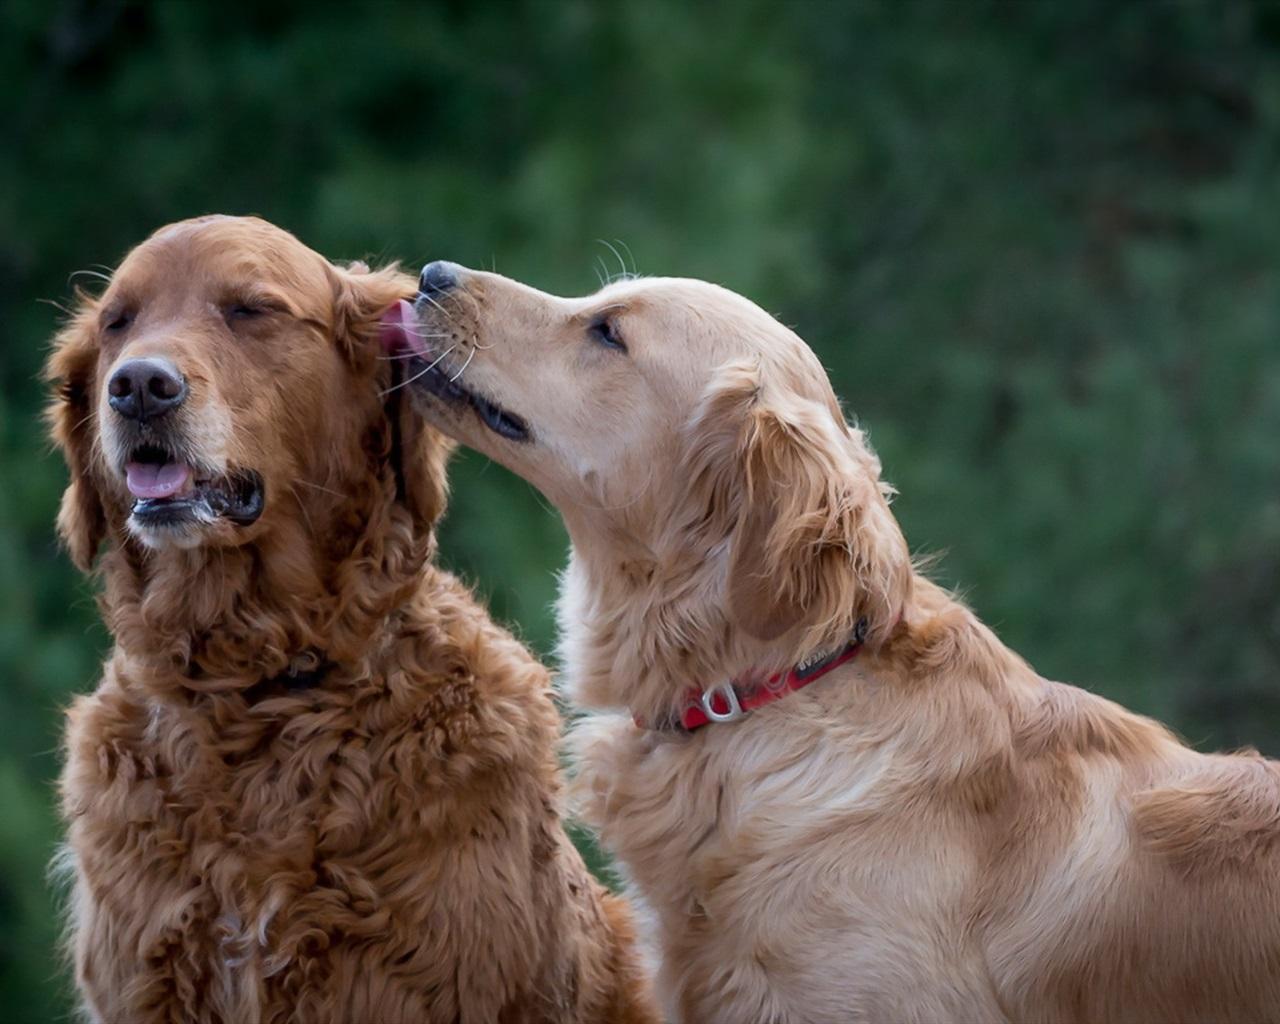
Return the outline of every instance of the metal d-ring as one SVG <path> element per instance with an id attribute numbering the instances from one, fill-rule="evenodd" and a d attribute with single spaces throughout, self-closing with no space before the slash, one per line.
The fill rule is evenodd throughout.
<path id="1" fill-rule="evenodd" d="M 723 682 L 700 694 L 700 702 L 702 709 L 709 720 L 720 723 L 731 722 L 741 718 L 745 713 L 732 682 Z M 728 710 L 724 712 L 717 711 L 714 706 L 714 698 L 718 695 L 722 695 L 727 706 Z"/>

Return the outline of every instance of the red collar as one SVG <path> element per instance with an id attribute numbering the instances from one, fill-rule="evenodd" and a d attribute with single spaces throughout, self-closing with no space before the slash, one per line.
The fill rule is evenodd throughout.
<path id="1" fill-rule="evenodd" d="M 765 680 L 754 682 L 728 680 L 705 690 L 692 686 L 684 695 L 678 721 L 680 727 L 689 732 L 713 722 L 724 723 L 738 720 L 748 712 L 773 702 L 801 689 L 853 659 L 862 648 L 867 625 L 864 618 L 858 622 L 853 636 L 843 647 L 806 659 L 784 671 L 775 673 Z M 636 724 L 644 728 L 644 723 L 637 717 Z"/>

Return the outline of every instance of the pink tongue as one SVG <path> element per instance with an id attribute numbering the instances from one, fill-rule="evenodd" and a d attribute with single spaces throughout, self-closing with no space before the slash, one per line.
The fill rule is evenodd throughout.
<path id="1" fill-rule="evenodd" d="M 400 300 L 388 309 L 382 315 L 379 339 L 384 351 L 390 354 L 409 352 L 424 356 L 426 352 L 411 302 Z"/>
<path id="2" fill-rule="evenodd" d="M 180 492 L 186 485 L 190 475 L 190 467 L 184 464 L 168 463 L 162 465 L 132 462 L 126 465 L 126 482 L 130 493 L 139 498 L 168 498 Z"/>

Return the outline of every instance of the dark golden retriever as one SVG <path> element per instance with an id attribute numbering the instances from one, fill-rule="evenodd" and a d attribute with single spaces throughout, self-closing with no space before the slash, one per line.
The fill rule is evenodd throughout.
<path id="1" fill-rule="evenodd" d="M 257 219 L 206 217 L 165 227 L 127 256 L 101 297 L 86 298 L 56 341 L 46 372 L 57 388 L 49 419 L 71 474 L 57 523 L 76 563 L 88 571 L 97 558 L 104 584 L 100 607 L 115 641 L 97 689 L 70 708 L 62 781 L 76 975 L 88 1013 L 102 1022 L 196 1021 L 267 1022 L 643 1021 L 653 1019 L 624 907 L 592 880 L 561 828 L 556 747 L 558 723 L 545 670 L 449 575 L 432 566 L 433 526 L 444 504 L 446 441 L 401 413 L 395 360 L 379 358 L 380 314 L 413 288 L 399 272 L 332 265 L 285 232 Z"/>
<path id="2" fill-rule="evenodd" d="M 496 275 L 436 262 L 423 270 L 418 329 L 399 340 L 414 353 L 421 408 L 431 421 L 534 482 L 562 511 L 574 546 L 560 601 L 568 691 L 591 712 L 575 730 L 584 811 L 632 878 L 663 955 L 658 991 L 679 1021 L 754 1024 L 1053 1022 L 1255 1022 L 1280 1020 L 1280 764 L 1251 754 L 1206 755 L 1191 751 L 1161 726 L 1082 690 L 1042 678 L 963 605 L 915 571 L 876 458 L 861 430 L 848 425 L 821 364 L 800 338 L 747 299 L 701 281 L 659 279 L 618 282 L 587 298 L 557 298 Z"/>

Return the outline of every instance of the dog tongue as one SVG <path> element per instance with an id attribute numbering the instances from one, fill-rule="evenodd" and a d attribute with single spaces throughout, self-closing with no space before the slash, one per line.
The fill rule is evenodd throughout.
<path id="1" fill-rule="evenodd" d="M 147 499 L 168 498 L 180 492 L 186 485 L 190 475 L 190 467 L 184 464 L 174 463 L 157 464 L 131 462 L 126 465 L 126 481 L 128 489 L 135 497 Z"/>
<path id="2" fill-rule="evenodd" d="M 407 351 L 421 355 L 425 355 L 425 349 L 416 327 L 416 319 L 412 304 L 405 300 L 401 300 L 386 310 L 381 318 L 379 340 L 385 352 L 395 354 Z"/>

